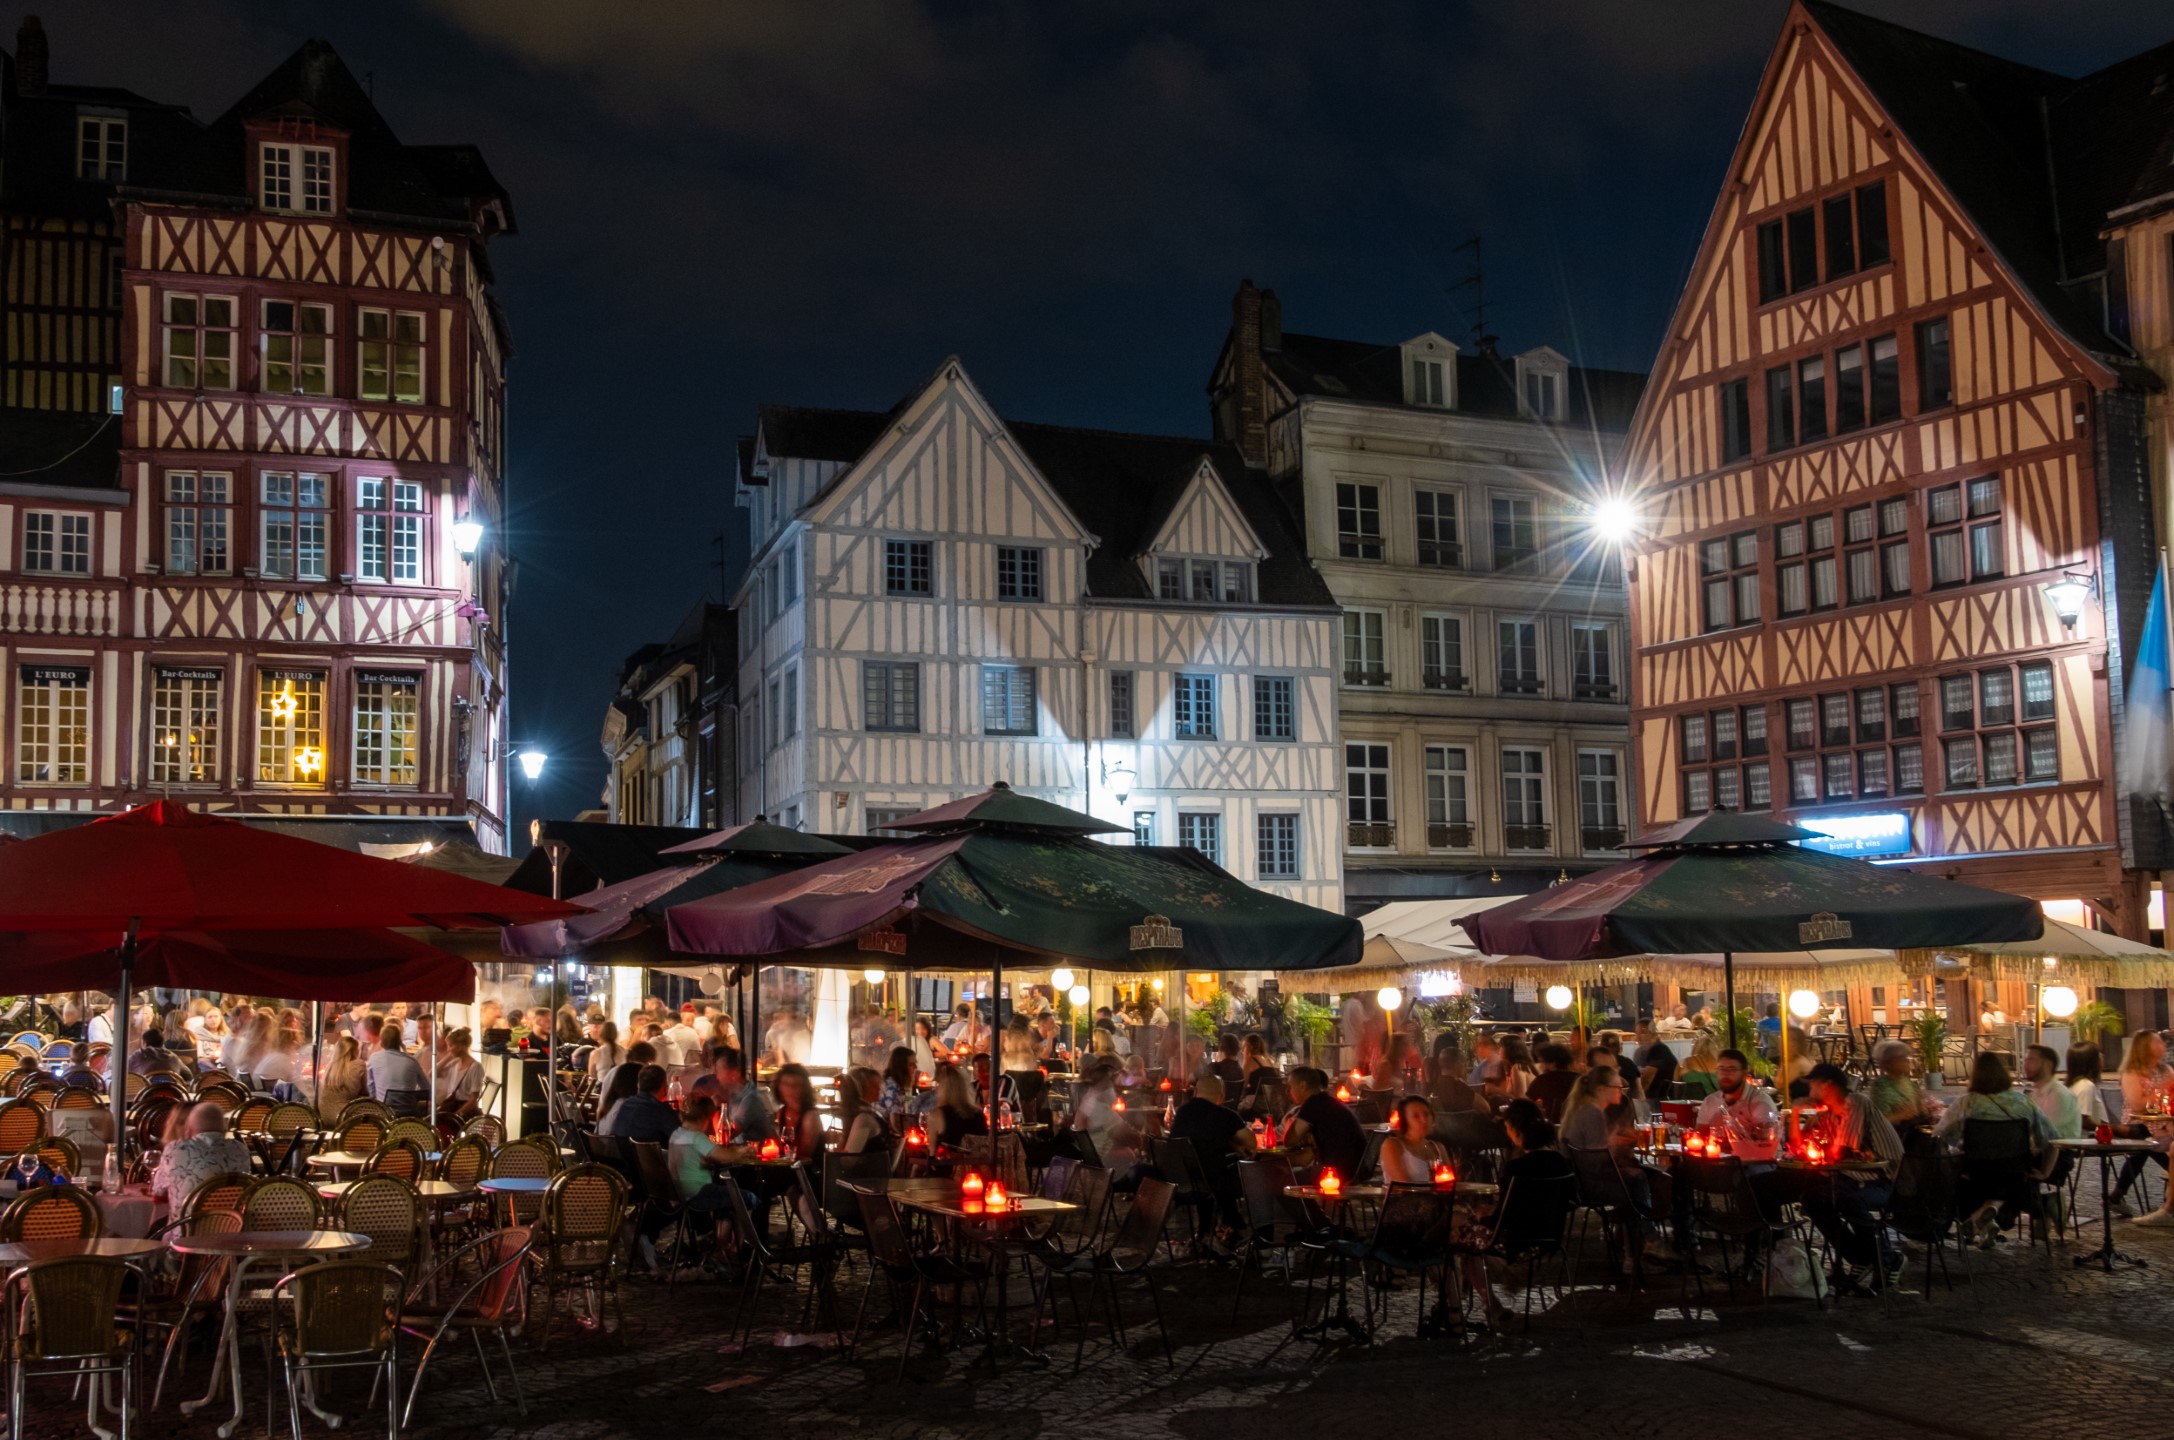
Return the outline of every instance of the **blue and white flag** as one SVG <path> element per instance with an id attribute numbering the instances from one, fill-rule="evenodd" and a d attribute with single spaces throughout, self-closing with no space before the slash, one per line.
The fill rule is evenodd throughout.
<path id="1" fill-rule="evenodd" d="M 2174 724 L 2174 699 L 2170 699 L 2169 644 L 2165 562 L 2162 558 L 2153 586 L 2136 659 L 2128 683 L 2120 782 L 2122 793 L 2158 799 L 2164 805 L 2168 795 L 2169 730 Z"/>

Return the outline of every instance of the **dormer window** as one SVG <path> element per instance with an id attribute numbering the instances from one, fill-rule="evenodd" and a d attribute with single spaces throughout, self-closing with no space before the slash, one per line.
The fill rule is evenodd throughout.
<path id="1" fill-rule="evenodd" d="M 1247 604 L 1253 602 L 1255 589 L 1255 567 L 1253 562 L 1183 557 L 1158 557 L 1154 576 L 1159 599 L 1195 603 Z"/>
<path id="2" fill-rule="evenodd" d="M 1560 424 L 1567 418 L 1568 362 L 1566 357 L 1548 347 L 1542 346 L 1517 356 L 1515 361 L 1519 396 L 1523 411 L 1528 418 L 1547 424 Z"/>
<path id="3" fill-rule="evenodd" d="M 1407 342 L 1402 346 L 1406 403 L 1413 406 L 1453 410 L 1457 405 L 1455 368 L 1456 346 L 1438 335 L 1428 333 Z"/>
<path id="4" fill-rule="evenodd" d="M 260 202 L 265 210 L 302 214 L 331 215 L 334 209 L 334 152 L 330 147 L 264 143 L 260 148 Z"/>
<path id="5" fill-rule="evenodd" d="M 78 116 L 77 137 L 77 172 L 80 179 L 115 182 L 125 179 L 127 146 L 127 121 L 125 116 L 84 114 Z"/>

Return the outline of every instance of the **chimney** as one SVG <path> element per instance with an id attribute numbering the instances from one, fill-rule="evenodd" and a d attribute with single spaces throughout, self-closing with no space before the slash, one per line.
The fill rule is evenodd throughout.
<path id="1" fill-rule="evenodd" d="M 1275 315 L 1276 346 L 1280 349 L 1280 309 L 1247 279 L 1242 280 L 1233 301 L 1232 349 L 1236 392 L 1231 439 L 1250 465 L 1265 465 L 1268 457 L 1265 418 L 1266 399 L 1262 357 L 1264 345 L 1264 309 Z"/>
<path id="2" fill-rule="evenodd" d="M 48 41 L 39 16 L 25 16 L 19 27 L 14 65 L 17 90 L 23 96 L 39 96 L 46 93 L 49 79 L 49 56 Z"/>

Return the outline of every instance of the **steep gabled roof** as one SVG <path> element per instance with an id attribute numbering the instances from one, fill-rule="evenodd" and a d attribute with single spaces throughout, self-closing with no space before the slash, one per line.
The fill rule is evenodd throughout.
<path id="1" fill-rule="evenodd" d="M 1263 361 L 1270 374 L 1295 396 L 1314 396 L 1411 409 L 1427 408 L 1406 405 L 1401 345 L 1346 340 L 1285 331 L 1278 349 L 1263 349 Z M 1642 373 L 1574 366 L 1569 369 L 1567 424 L 1607 430 L 1626 429 L 1647 379 Z M 1457 361 L 1457 405 L 1451 413 L 1523 420 L 1513 357 L 1459 353 Z"/>
<path id="2" fill-rule="evenodd" d="M 1082 528 L 1100 540 L 1087 565 L 1087 592 L 1100 598 L 1153 599 L 1154 593 L 1137 561 L 1204 459 L 1210 462 L 1270 554 L 1259 563 L 1257 593 L 1263 604 L 1330 607 L 1334 598 L 1309 561 L 1288 514 L 1263 478 L 1248 469 L 1234 446 L 1200 438 L 1150 435 L 1005 421 L 1005 428 Z M 851 463 L 867 455 L 918 392 L 888 412 L 766 405 L 758 411 L 763 449 L 771 456 Z"/>

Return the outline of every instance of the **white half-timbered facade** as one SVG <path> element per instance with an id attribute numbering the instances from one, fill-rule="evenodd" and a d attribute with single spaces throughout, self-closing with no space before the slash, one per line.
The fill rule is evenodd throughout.
<path id="1" fill-rule="evenodd" d="M 501 546 L 505 328 L 491 295 L 487 240 L 512 228 L 508 199 L 471 146 L 404 146 L 330 47 L 310 41 L 216 122 L 120 90 L 52 83 L 43 29 L 27 21 L 5 71 L 5 166 L 0 178 L 5 364 L 0 377 L 0 811 L 109 811 L 159 795 L 234 813 L 464 821 L 490 849 L 505 848 L 505 565 Z"/>
<path id="2" fill-rule="evenodd" d="M 1624 581 L 1618 558 L 1591 525 L 1591 512 L 1643 380 L 1637 374 L 1581 368 L 1546 346 L 1515 356 L 1468 352 L 1432 331 L 1388 346 L 1284 332 L 1277 297 L 1246 282 L 1236 294 L 1233 327 L 1209 384 L 1216 432 L 1254 460 L 1303 521 L 1309 555 L 1340 606 L 1335 695 L 1342 736 L 1337 758 L 1347 899 L 1355 911 L 1400 898 L 1523 893 L 1619 858 L 1631 817 Z"/>
<path id="3" fill-rule="evenodd" d="M 1007 781 L 1016 789 L 1093 812 L 1148 844 L 1191 846 L 1263 888 L 1333 909 L 1341 905 L 1336 713 L 1336 611 L 1274 495 L 1231 448 L 1212 441 L 1008 423 L 995 414 L 955 359 L 891 413 L 765 407 L 740 479 L 740 501 L 751 509 L 752 561 L 736 602 L 740 641 L 740 814 L 838 834 L 880 830 L 886 821 Z"/>

